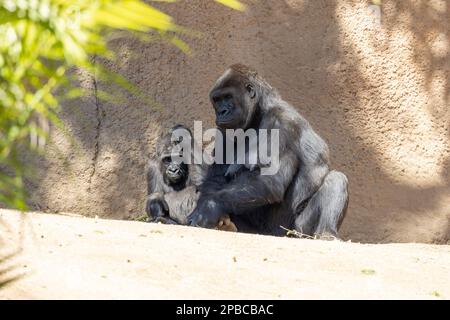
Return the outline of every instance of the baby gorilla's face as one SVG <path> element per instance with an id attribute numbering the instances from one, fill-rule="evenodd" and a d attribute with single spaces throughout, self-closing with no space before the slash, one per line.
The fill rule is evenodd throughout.
<path id="1" fill-rule="evenodd" d="M 187 178 L 187 165 L 182 162 L 172 161 L 172 159 L 169 155 L 168 157 L 164 157 L 162 161 L 165 168 L 165 174 L 168 180 L 171 184 L 176 184 L 181 182 Z"/>

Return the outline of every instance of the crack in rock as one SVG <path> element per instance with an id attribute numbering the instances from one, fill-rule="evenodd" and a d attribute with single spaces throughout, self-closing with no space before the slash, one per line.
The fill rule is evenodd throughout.
<path id="1" fill-rule="evenodd" d="M 96 172 L 97 161 L 99 153 L 100 148 L 99 143 L 101 129 L 102 123 L 103 111 L 100 105 L 98 94 L 98 86 L 96 77 L 94 72 L 93 79 L 93 85 L 95 102 L 97 123 L 95 129 L 95 133 L 94 142 L 95 140 L 94 149 L 94 154 L 92 160 L 92 171 L 89 177 L 88 184 L 89 185 L 88 190 L 90 192 L 91 188 L 92 179 Z M 94 58 L 94 65 L 95 63 L 95 56 Z"/>

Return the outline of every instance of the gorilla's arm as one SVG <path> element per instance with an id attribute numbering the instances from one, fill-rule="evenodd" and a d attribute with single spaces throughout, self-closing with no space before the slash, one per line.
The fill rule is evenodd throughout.
<path id="1" fill-rule="evenodd" d="M 225 203 L 225 208 L 227 212 L 233 212 L 237 214 L 244 213 L 249 210 L 268 204 L 278 203 L 282 201 L 286 190 L 291 182 L 293 177 L 298 169 L 298 162 L 294 153 L 289 152 L 281 156 L 280 161 L 280 167 L 277 173 L 273 175 L 262 175 L 257 171 L 244 171 L 233 180 L 222 188 L 215 196 Z"/>
<path id="2" fill-rule="evenodd" d="M 290 150 L 285 150 L 280 158 L 280 166 L 278 172 L 273 175 L 261 175 L 256 171 L 245 171 L 240 174 L 232 181 L 224 185 L 214 185 L 215 181 L 205 181 L 204 190 L 210 189 L 201 195 L 196 208 L 190 216 L 189 220 L 191 225 L 195 225 L 203 227 L 211 227 L 217 224 L 221 214 L 231 212 L 238 214 L 243 214 L 256 208 L 269 204 L 277 203 L 282 201 L 285 193 L 295 174 L 298 170 L 298 160 L 295 153 Z M 216 192 L 211 192 L 214 188 Z"/>

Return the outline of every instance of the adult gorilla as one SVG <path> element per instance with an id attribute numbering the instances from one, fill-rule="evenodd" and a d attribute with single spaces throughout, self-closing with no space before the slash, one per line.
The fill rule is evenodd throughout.
<path id="1" fill-rule="evenodd" d="M 246 66 L 238 64 L 230 67 L 217 81 L 210 93 L 210 98 L 216 113 L 216 124 L 222 133 L 227 129 L 279 129 L 279 170 L 273 175 L 261 175 L 260 171 L 243 168 L 230 177 L 229 164 L 213 164 L 209 169 L 205 180 L 200 189 L 201 194 L 196 207 L 187 220 L 192 226 L 215 227 L 222 213 L 231 213 L 231 218 L 239 230 L 276 235 L 284 235 L 285 231 L 281 227 L 294 228 L 302 234 L 324 236 L 336 236 L 346 210 L 348 201 L 347 180 L 345 174 L 329 170 L 328 146 L 297 111 L 281 98 L 277 91 L 255 72 Z"/>

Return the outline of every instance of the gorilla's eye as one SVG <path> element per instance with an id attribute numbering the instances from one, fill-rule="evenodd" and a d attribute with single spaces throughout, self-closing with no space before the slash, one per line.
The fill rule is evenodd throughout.
<path id="1" fill-rule="evenodd" d="M 225 100 L 231 100 L 232 99 L 232 95 L 231 94 L 227 94 L 222 98 Z"/>
<path id="2" fill-rule="evenodd" d="M 168 157 L 164 157 L 162 160 L 163 163 L 166 164 L 166 165 L 171 163 L 171 158 L 169 155 Z"/>

